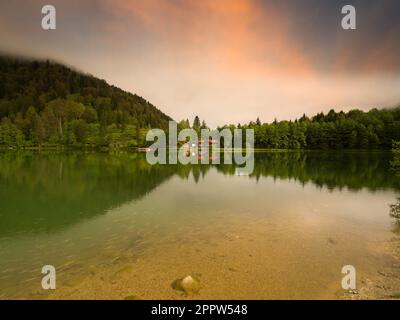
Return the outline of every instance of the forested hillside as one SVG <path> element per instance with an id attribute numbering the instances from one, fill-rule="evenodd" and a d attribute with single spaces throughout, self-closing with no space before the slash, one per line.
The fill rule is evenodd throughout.
<path id="1" fill-rule="evenodd" d="M 92 76 L 78 72 L 60 64 L 48 61 L 34 61 L 4 56 L 0 56 L 0 146 L 6 147 L 43 146 L 61 145 L 72 146 L 135 146 L 144 144 L 147 128 L 167 128 L 170 118 L 144 99 L 136 95 L 124 91 Z"/>

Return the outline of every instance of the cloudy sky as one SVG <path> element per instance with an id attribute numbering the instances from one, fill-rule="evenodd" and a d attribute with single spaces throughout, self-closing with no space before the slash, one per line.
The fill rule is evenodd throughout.
<path id="1" fill-rule="evenodd" d="M 333 108 L 343 110 L 391 106 L 400 104 L 400 0 L 346 0 L 147 0 L 0 0 L 0 51 L 57 60 L 104 79 L 108 82 L 144 97 L 176 120 L 192 118 L 197 114 L 211 126 L 255 120 L 258 115 L 265 122 L 299 117 L 304 113 L 310 115 Z M 55 5 L 57 12 L 57 29 L 53 31 L 41 30 L 41 7 L 46 4 Z M 354 4 L 357 14 L 357 30 L 342 30 L 341 25 L 341 8 L 346 4 Z"/>

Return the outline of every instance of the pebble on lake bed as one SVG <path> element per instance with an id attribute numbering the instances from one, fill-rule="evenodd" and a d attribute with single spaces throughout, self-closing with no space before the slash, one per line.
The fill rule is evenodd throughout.
<path id="1" fill-rule="evenodd" d="M 200 281 L 196 278 L 189 275 L 185 277 L 184 278 L 175 280 L 172 284 L 172 288 L 176 290 L 185 292 L 187 294 L 194 294 L 199 292 L 201 288 Z"/>

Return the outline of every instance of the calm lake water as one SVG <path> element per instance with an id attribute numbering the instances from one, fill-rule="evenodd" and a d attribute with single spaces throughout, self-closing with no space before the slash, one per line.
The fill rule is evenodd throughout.
<path id="1" fill-rule="evenodd" d="M 256 153 L 255 171 L 250 177 L 235 175 L 235 167 L 228 165 L 212 166 L 148 165 L 143 154 L 129 153 L 0 153 L 0 299 L 19 298 L 123 299 L 127 297 L 146 299 L 171 299 L 194 298 L 198 299 L 341 298 L 341 267 L 349 264 L 356 267 L 358 284 L 371 277 L 390 259 L 383 251 L 384 243 L 393 236 L 396 227 L 389 213 L 389 205 L 395 203 L 400 195 L 400 179 L 395 177 L 389 168 L 390 153 L 338 152 L 324 153 L 320 152 L 294 153 Z M 171 287 L 172 281 L 192 274 L 200 280 L 202 288 L 198 295 L 187 296 Z M 55 265 L 57 272 L 57 289 L 51 292 L 41 289 L 42 265 Z"/>

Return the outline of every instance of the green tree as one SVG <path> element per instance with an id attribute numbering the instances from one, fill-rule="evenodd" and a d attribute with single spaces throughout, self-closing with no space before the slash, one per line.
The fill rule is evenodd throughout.
<path id="1" fill-rule="evenodd" d="M 192 126 L 195 130 L 200 128 L 201 124 L 200 122 L 200 118 L 196 115 L 194 119 L 193 124 Z"/>

